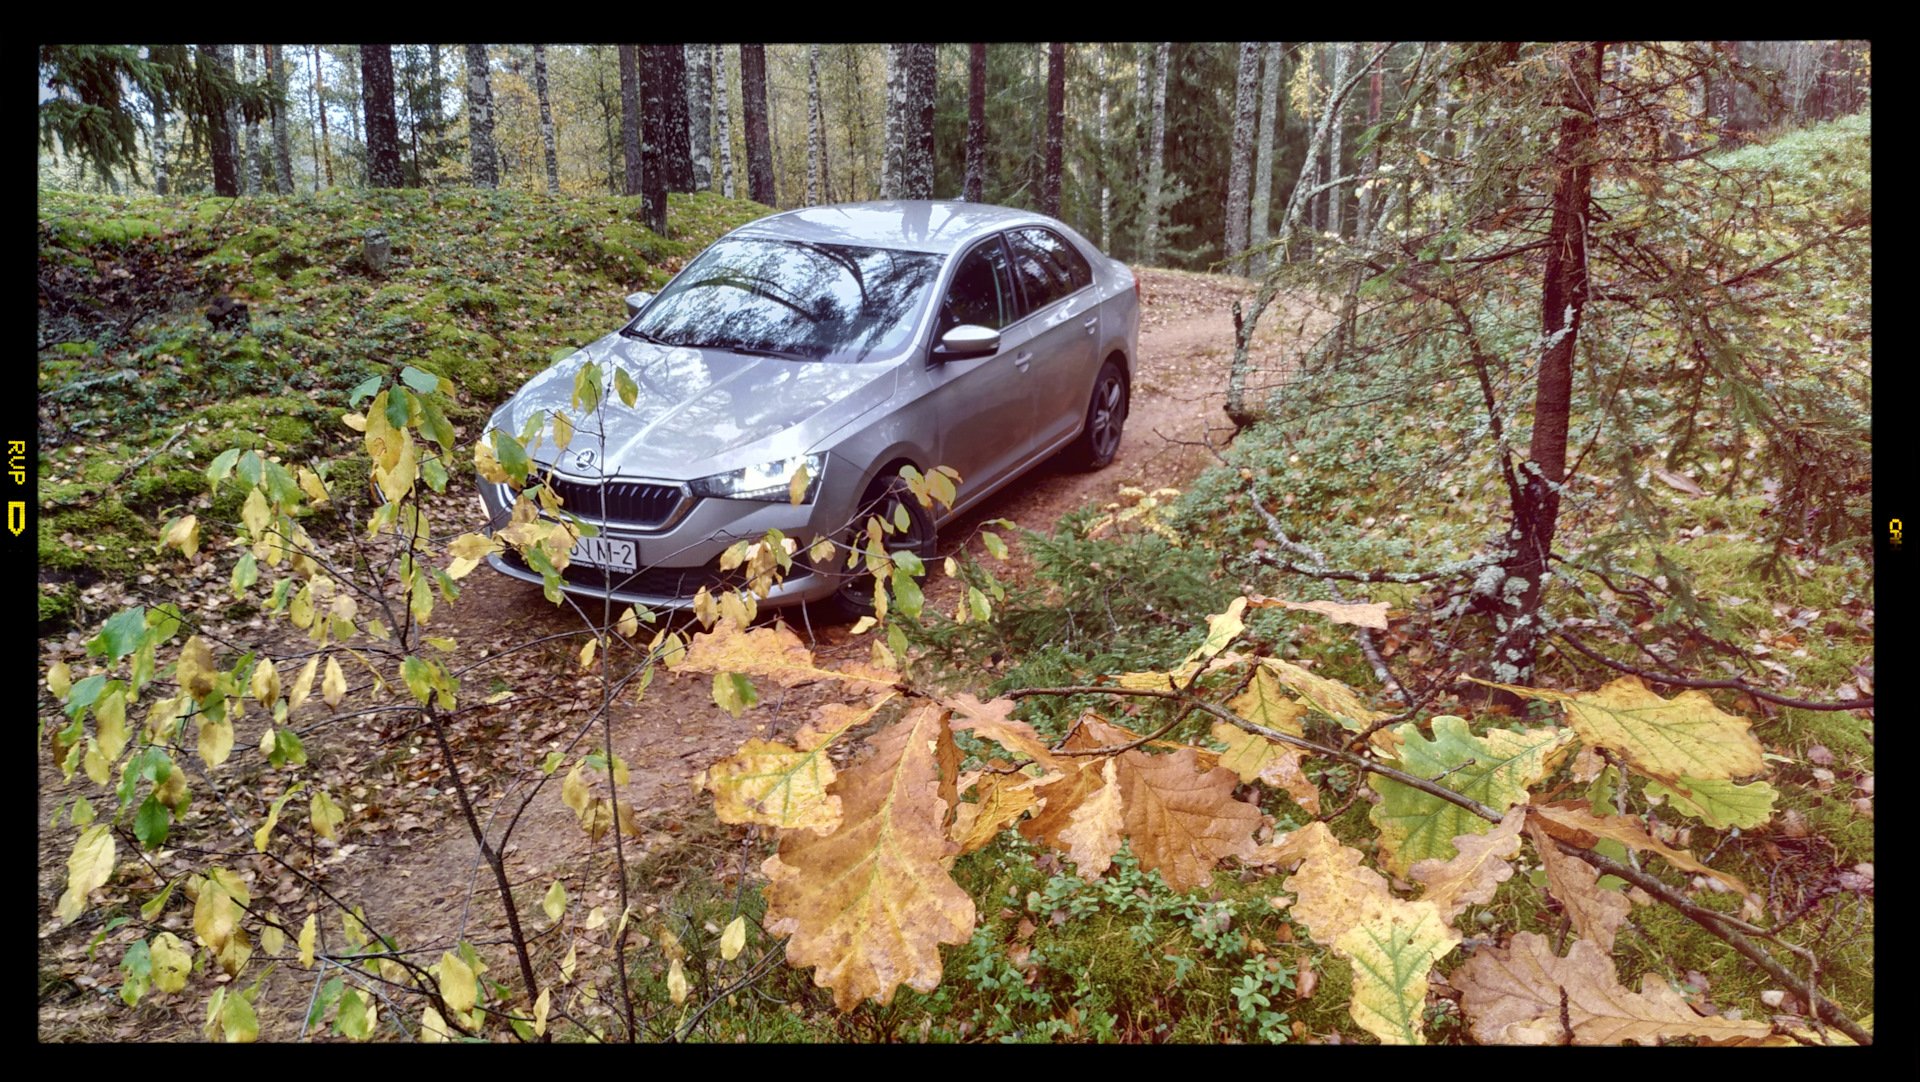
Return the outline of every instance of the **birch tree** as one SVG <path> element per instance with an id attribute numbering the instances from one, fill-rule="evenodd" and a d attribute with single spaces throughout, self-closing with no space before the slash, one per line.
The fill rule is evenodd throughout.
<path id="1" fill-rule="evenodd" d="M 1239 48 L 1230 175 L 1226 204 L 1225 245 L 1226 269 L 1229 274 L 1244 274 L 1251 198 L 1250 185 L 1259 112 L 1260 45 L 1256 42 L 1242 42 Z"/>
<path id="2" fill-rule="evenodd" d="M 260 194 L 262 184 L 262 150 L 257 119 L 246 118 L 242 130 L 241 160 L 244 172 L 244 193 L 248 195 Z M 236 60 L 238 64 L 237 75 L 241 83 L 251 83 L 257 78 L 258 64 L 254 44 L 242 45 Z"/>
<path id="3" fill-rule="evenodd" d="M 1164 179 L 1165 114 L 1168 68 L 1170 60 L 1170 42 L 1157 45 L 1154 84 L 1152 122 L 1147 177 L 1146 196 L 1142 212 L 1143 218 L 1141 263 L 1152 264 L 1158 255 L 1160 201 Z"/>
<path id="4" fill-rule="evenodd" d="M 713 78 L 712 47 L 705 44 L 690 44 L 685 46 L 690 147 L 690 160 L 693 188 L 697 191 L 710 191 L 713 186 L 712 149 L 713 105 Z"/>
<path id="5" fill-rule="evenodd" d="M 316 100 L 315 110 L 318 114 L 320 133 L 319 154 L 324 167 L 325 184 L 329 187 L 334 186 L 331 156 L 329 126 L 325 95 L 324 76 L 321 65 L 318 45 L 310 45 L 310 53 L 314 71 L 313 92 Z M 321 169 L 316 167 L 316 184 Z"/>
<path id="6" fill-rule="evenodd" d="M 965 152 L 965 177 L 963 189 L 963 199 L 970 202 L 982 202 L 986 161 L 986 132 L 985 109 L 986 85 L 986 43 L 976 42 L 969 45 L 968 123 Z"/>
<path id="7" fill-rule="evenodd" d="M 167 95 L 161 91 L 152 88 L 149 92 L 149 102 L 152 119 L 150 143 L 151 164 L 156 195 L 169 195 Z"/>
<path id="8" fill-rule="evenodd" d="M 544 44 L 535 44 L 533 48 L 536 96 L 538 103 L 548 193 L 556 196 L 560 194 L 556 147 L 556 133 L 550 104 L 548 74 Z"/>
<path id="9" fill-rule="evenodd" d="M 487 47 L 483 44 L 466 44 L 465 52 L 467 74 L 466 95 L 469 125 L 471 175 L 473 187 L 490 189 L 498 187 L 499 173 L 493 127 L 493 108 Z"/>
<path id="10" fill-rule="evenodd" d="M 1109 90 L 1107 76 L 1107 44 L 1101 43 L 1096 52 L 1096 75 L 1098 83 L 1098 102 L 1097 161 L 1101 184 L 1099 214 L 1101 234 L 1100 247 L 1103 252 L 1111 252 L 1111 188 L 1108 171 L 1110 167 L 1108 110 L 1109 106 Z"/>
<path id="11" fill-rule="evenodd" d="M 713 46 L 715 61 L 715 111 L 717 116 L 721 185 L 722 196 L 728 199 L 734 198 L 735 194 L 732 146 L 732 128 L 728 100 L 728 85 L 729 79 L 725 47 L 721 45 Z"/>

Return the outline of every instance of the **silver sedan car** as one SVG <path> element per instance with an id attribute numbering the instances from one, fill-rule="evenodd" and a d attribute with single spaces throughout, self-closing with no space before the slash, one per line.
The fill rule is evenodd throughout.
<path id="1" fill-rule="evenodd" d="M 776 214 L 731 231 L 695 258 L 657 294 L 628 297 L 629 323 L 534 377 L 493 415 L 489 428 L 516 435 L 534 433 L 530 458 L 566 510 L 596 527 L 597 536 L 581 537 L 562 576 L 568 592 L 663 608 L 685 607 L 702 586 L 716 592 L 741 580 L 721 570 L 719 557 L 733 543 L 777 529 L 795 544 L 794 566 L 761 606 L 826 600 L 847 617 L 871 611 L 872 576 L 846 567 L 845 550 L 814 567 L 806 552 L 820 537 L 848 541 L 870 512 L 909 523 L 887 543 L 931 558 L 938 528 L 1057 452 L 1089 470 L 1111 463 L 1120 443 L 1138 351 L 1139 294 L 1133 273 L 1058 220 L 1025 211 L 964 202 L 887 201 L 817 207 Z M 947 466 L 961 478 L 951 507 L 923 508 L 899 479 L 903 465 L 926 473 Z M 491 532 L 507 525 L 516 493 L 482 477 L 480 491 Z M 576 375 L 591 361 L 606 377 L 598 409 L 583 417 L 574 400 Z M 488 560 L 500 572 L 536 583 L 543 579 L 510 550 Z M 630 408 L 615 393 L 617 368 L 638 390 Z M 563 413 L 574 434 L 557 451 L 552 422 Z M 793 479 L 805 468 L 800 504 L 793 503 Z"/>

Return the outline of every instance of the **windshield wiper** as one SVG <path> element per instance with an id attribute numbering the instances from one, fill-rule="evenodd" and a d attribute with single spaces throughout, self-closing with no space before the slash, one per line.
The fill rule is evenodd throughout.
<path id="1" fill-rule="evenodd" d="M 689 348 L 710 349 L 720 349 L 745 355 L 785 360 L 812 361 L 816 359 L 801 352 L 754 347 L 741 344 L 703 343 Z"/>
<path id="2" fill-rule="evenodd" d="M 622 336 L 639 339 L 652 344 L 667 346 L 671 345 L 651 335 L 629 326 L 621 328 L 619 332 Z"/>

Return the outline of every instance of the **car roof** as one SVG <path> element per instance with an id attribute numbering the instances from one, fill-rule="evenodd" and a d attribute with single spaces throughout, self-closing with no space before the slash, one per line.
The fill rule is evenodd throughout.
<path id="1" fill-rule="evenodd" d="M 1034 212 L 973 202 L 922 200 L 892 200 L 817 206 L 775 214 L 740 227 L 731 235 L 776 237 L 829 244 L 841 244 L 947 254 L 959 250 L 979 238 L 1016 225 L 1044 224 L 1059 228 L 1060 223 Z"/>

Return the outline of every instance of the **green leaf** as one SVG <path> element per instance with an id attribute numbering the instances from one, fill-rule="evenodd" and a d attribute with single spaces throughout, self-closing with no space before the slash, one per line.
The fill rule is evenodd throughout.
<path id="1" fill-rule="evenodd" d="M 373 375 L 355 386 L 349 395 L 349 408 L 357 406 L 361 400 L 375 395 L 379 390 L 383 382 L 383 375 Z"/>
<path id="2" fill-rule="evenodd" d="M 103 674 L 95 674 L 72 684 L 65 707 L 65 712 L 77 721 L 81 713 L 101 696 L 107 684 L 107 677 Z M 79 734 L 75 733 L 76 740 Z"/>
<path id="3" fill-rule="evenodd" d="M 421 409 L 423 431 L 441 447 L 443 454 L 450 456 L 454 453 L 456 437 L 452 426 L 436 402 L 429 398 L 420 398 L 419 402 Z"/>
<path id="4" fill-rule="evenodd" d="M 1568 729 L 1544 728 L 1517 734 L 1507 730 L 1491 730 L 1483 737 L 1473 737 L 1462 718 L 1442 715 L 1431 720 L 1433 739 L 1422 737 L 1417 723 L 1407 722 L 1391 730 L 1401 741 L 1399 769 L 1426 779 L 1440 778 L 1440 784 L 1502 812 L 1528 799 L 1528 788 L 1546 775 L 1557 762 L 1573 735 Z M 1379 856 L 1382 867 L 1405 879 L 1412 863 L 1427 859 L 1450 860 L 1459 854 L 1451 840 L 1461 834 L 1485 834 L 1493 825 L 1460 806 L 1377 775 L 1368 782 L 1383 799 L 1370 810 L 1370 820 L 1380 829 Z"/>
<path id="5" fill-rule="evenodd" d="M 542 762 L 541 768 L 542 774 L 551 775 L 564 760 L 564 754 L 557 749 L 548 753 Z"/>
<path id="6" fill-rule="evenodd" d="M 306 1020 L 307 1027 L 312 1028 L 322 1019 L 334 1003 L 340 1000 L 344 992 L 344 984 L 342 978 L 335 976 L 324 983 L 314 998 Z"/>
<path id="7" fill-rule="evenodd" d="M 236 447 L 231 447 L 219 454 L 207 468 L 206 475 L 210 481 L 216 484 L 230 475 L 240 454 L 240 449 Z"/>
<path id="8" fill-rule="evenodd" d="M 371 1036 L 373 1027 L 366 1003 L 356 990 L 347 990 L 341 998 L 339 1013 L 336 1020 L 335 1031 L 353 1040 L 364 1040 Z"/>
<path id="9" fill-rule="evenodd" d="M 713 696 L 715 703 L 737 720 L 745 710 L 757 705 L 757 691 L 745 675 L 738 673 L 721 672 L 715 674 L 713 684 Z"/>
<path id="10" fill-rule="evenodd" d="M 917 581 L 904 568 L 896 566 L 892 573 L 892 582 L 895 608 L 917 621 L 921 614 L 924 602 L 923 593 Z"/>
<path id="11" fill-rule="evenodd" d="M 438 390 L 439 384 L 439 377 L 410 365 L 403 367 L 401 377 L 406 385 L 424 394 L 432 393 Z"/>
<path id="12" fill-rule="evenodd" d="M 164 908 L 179 878 L 169 881 L 159 894 L 145 903 L 140 908 L 141 919 L 152 922 Z"/>
<path id="13" fill-rule="evenodd" d="M 1777 792 L 1767 783 L 1762 781 L 1740 786 L 1728 780 L 1708 781 L 1682 776 L 1674 787 L 1658 781 L 1649 781 L 1644 792 L 1650 798 L 1665 797 L 1676 810 L 1697 817 L 1715 829 L 1725 829 L 1729 827 L 1752 828 L 1769 820 Z"/>
<path id="14" fill-rule="evenodd" d="M 433 682 L 431 669 L 428 663 L 416 657 L 408 657 L 403 661 L 402 670 L 403 680 L 408 688 L 421 703 L 426 703 L 431 695 Z"/>
<path id="15" fill-rule="evenodd" d="M 243 452 L 239 458 L 236 466 L 237 474 L 244 487 L 251 488 L 258 486 L 263 475 L 264 460 L 254 451 L 250 449 Z"/>
<path id="16" fill-rule="evenodd" d="M 622 403 L 631 409 L 637 400 L 638 388 L 634 381 L 624 368 L 616 367 L 614 379 L 616 391 Z"/>
<path id="17" fill-rule="evenodd" d="M 297 734 L 289 728 L 282 727 L 275 730 L 275 756 L 284 762 L 296 765 L 306 765 L 307 759 L 303 745 Z"/>
<path id="18" fill-rule="evenodd" d="M 133 824 L 133 830 L 136 837 L 148 851 L 155 850 L 164 845 L 170 824 L 171 814 L 168 808 L 158 800 L 155 795 L 149 794 L 137 812 Z"/>
<path id="19" fill-rule="evenodd" d="M 1352 959 L 1353 993 L 1348 1009 L 1355 1022 L 1387 1044 L 1422 1044 L 1422 1016 L 1429 985 L 1428 976 L 1434 963 L 1452 951 L 1460 935 L 1445 925 L 1434 905 L 1400 903 L 1357 925 L 1338 938 L 1335 945 Z"/>
<path id="20" fill-rule="evenodd" d="M 234 596 L 239 597 L 258 581 L 258 570 L 257 561 L 251 552 L 245 552 L 236 563 L 231 576 L 231 585 Z"/>
<path id="21" fill-rule="evenodd" d="M 582 365 L 575 375 L 572 402 L 575 408 L 585 413 L 592 413 L 598 406 L 603 373 L 600 368 L 591 361 Z"/>
<path id="22" fill-rule="evenodd" d="M 184 615 L 181 609 L 170 603 L 163 603 L 148 611 L 147 622 L 150 632 L 150 642 L 156 645 L 171 639 L 176 635 L 184 619 Z"/>
<path id="23" fill-rule="evenodd" d="M 297 507 L 302 502 L 303 492 L 295 476 L 279 463 L 270 460 L 265 463 L 264 473 L 269 493 L 275 502 L 283 508 Z"/>
<path id="24" fill-rule="evenodd" d="M 137 607 L 118 613 L 104 624 L 99 632 L 88 644 L 87 651 L 89 655 L 111 654 L 111 660 L 116 661 L 138 649 L 144 639 L 146 630 L 146 611 L 144 607 Z"/>
<path id="25" fill-rule="evenodd" d="M 996 534 L 986 531 L 982 531 L 981 536 L 986 548 L 993 557 L 1003 560 L 1007 558 L 1007 549 L 1002 539 Z"/>
<path id="26" fill-rule="evenodd" d="M 389 390 L 385 404 L 385 417 L 389 424 L 396 432 L 406 427 L 411 413 L 410 404 L 412 397 L 405 388 L 397 386 Z"/>
<path id="27" fill-rule="evenodd" d="M 523 445 L 510 434 L 496 429 L 492 434 L 495 457 L 499 464 L 517 484 L 525 486 L 530 464 Z"/>
<path id="28" fill-rule="evenodd" d="M 558 922 L 566 909 L 568 898 L 564 885 L 556 879 L 551 885 L 543 900 L 542 905 L 543 910 L 552 922 Z"/>

